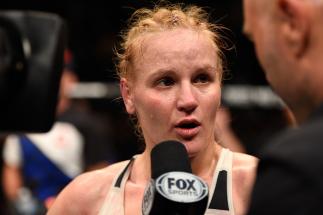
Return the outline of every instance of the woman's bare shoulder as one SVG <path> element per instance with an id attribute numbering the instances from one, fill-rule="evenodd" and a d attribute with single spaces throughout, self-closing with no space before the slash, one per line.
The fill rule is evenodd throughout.
<path id="1" fill-rule="evenodd" d="M 251 155 L 243 153 L 233 152 L 233 170 L 236 171 L 247 171 L 247 172 L 251 171 L 255 171 L 256 168 L 258 163 L 258 158 L 255 157 Z"/>
<path id="2" fill-rule="evenodd" d="M 94 192 L 102 190 L 106 187 L 110 187 L 111 184 L 117 175 L 121 172 L 128 162 L 129 161 L 123 161 L 111 165 L 107 167 L 100 169 L 84 173 L 75 178 L 71 184 L 73 190 L 76 189 L 80 192 L 85 191 L 88 195 L 89 189 L 94 190 Z"/>
<path id="3" fill-rule="evenodd" d="M 71 186 L 72 191 L 79 192 L 84 192 L 88 195 L 89 194 L 89 190 L 94 190 L 94 193 L 104 190 L 106 187 L 109 188 L 111 184 L 117 175 L 121 172 L 128 162 L 129 161 L 122 161 L 101 169 L 88 172 L 82 174 L 76 177 L 73 181 L 69 186 Z M 83 193 L 78 193 L 81 194 Z"/>
<path id="4" fill-rule="evenodd" d="M 240 153 L 233 153 L 233 162 L 232 173 L 233 193 L 235 209 L 236 214 L 244 214 L 246 210 L 249 203 L 250 196 L 254 183 L 256 176 L 256 172 L 258 161 L 256 157 L 246 154 Z"/>
<path id="5" fill-rule="evenodd" d="M 258 160 L 257 158 L 251 155 L 246 154 L 242 153 L 238 153 L 234 152 L 233 155 L 233 165 L 232 169 L 233 173 L 233 179 L 234 183 L 240 187 L 242 189 L 250 189 L 253 185 L 256 175 Z"/>
<path id="6" fill-rule="evenodd" d="M 254 157 L 254 156 L 242 153 L 238 153 L 234 152 L 233 155 L 233 171 L 234 181 L 240 185 L 242 187 L 251 187 L 253 184 L 256 176 L 256 172 L 258 163 L 258 158 Z"/>
<path id="7" fill-rule="evenodd" d="M 69 211 L 69 214 L 76 214 L 82 212 L 85 210 L 94 210 L 96 206 L 100 204 L 104 199 L 111 185 L 115 178 L 123 169 L 127 165 L 128 161 L 122 161 L 101 169 L 88 172 L 82 174 L 78 176 L 67 186 L 63 190 L 59 195 L 50 209 L 48 214 L 59 214 L 64 211 Z"/>

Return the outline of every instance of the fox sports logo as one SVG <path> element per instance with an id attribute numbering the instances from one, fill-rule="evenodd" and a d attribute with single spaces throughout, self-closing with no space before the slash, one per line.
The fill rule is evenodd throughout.
<path id="1" fill-rule="evenodd" d="M 168 199 L 173 201 L 180 202 L 189 203 L 196 202 L 204 198 L 208 193 L 208 189 L 207 184 L 198 177 L 192 174 L 185 172 L 177 172 L 169 172 L 164 174 L 157 178 L 155 186 L 158 192 L 163 196 Z"/>

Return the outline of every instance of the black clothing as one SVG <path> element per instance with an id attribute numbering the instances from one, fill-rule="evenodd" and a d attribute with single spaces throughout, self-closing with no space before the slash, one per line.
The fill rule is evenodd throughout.
<path id="1" fill-rule="evenodd" d="M 308 121 L 296 129 L 292 129 L 284 133 L 274 140 L 263 152 L 260 156 L 257 178 L 252 196 L 250 209 L 248 215 L 277 215 L 281 214 L 302 215 L 321 214 L 323 210 L 323 117 L 323 104 L 311 116 Z"/>

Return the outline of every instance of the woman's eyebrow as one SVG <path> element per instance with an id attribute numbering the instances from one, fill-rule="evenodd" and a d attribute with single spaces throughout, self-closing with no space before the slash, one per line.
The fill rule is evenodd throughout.
<path id="1" fill-rule="evenodd" d="M 196 67 L 196 70 L 199 71 L 217 71 L 217 67 L 209 65 L 204 65 Z"/>

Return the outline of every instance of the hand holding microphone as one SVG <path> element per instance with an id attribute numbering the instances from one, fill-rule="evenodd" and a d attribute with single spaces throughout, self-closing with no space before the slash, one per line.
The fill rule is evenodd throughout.
<path id="1" fill-rule="evenodd" d="M 154 147 L 151 152 L 151 169 L 152 179 L 145 191 L 142 207 L 142 211 L 144 215 L 157 215 L 161 214 L 174 215 L 198 215 L 203 214 L 206 210 L 208 199 L 208 189 L 207 184 L 198 177 L 192 174 L 190 163 L 186 149 L 184 145 L 177 141 L 164 141 Z"/>

